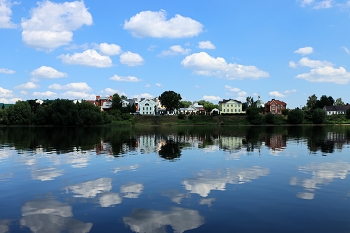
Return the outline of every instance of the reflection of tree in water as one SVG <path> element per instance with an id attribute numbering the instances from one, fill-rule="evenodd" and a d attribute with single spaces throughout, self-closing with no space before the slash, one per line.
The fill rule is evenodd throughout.
<path id="1" fill-rule="evenodd" d="M 179 143 L 174 140 L 170 139 L 171 140 L 166 140 L 165 144 L 161 145 L 160 149 L 158 152 L 159 156 L 165 159 L 170 160 L 174 160 L 181 157 L 181 151 Z"/>

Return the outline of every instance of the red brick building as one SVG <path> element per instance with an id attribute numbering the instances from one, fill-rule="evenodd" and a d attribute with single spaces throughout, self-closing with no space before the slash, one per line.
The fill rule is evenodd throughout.
<path id="1" fill-rule="evenodd" d="M 273 100 L 269 101 L 266 103 L 265 104 L 264 112 L 265 114 L 271 112 L 273 114 L 281 115 L 282 114 L 282 110 L 285 109 L 287 104 L 284 102 L 279 100 L 271 99 Z"/>

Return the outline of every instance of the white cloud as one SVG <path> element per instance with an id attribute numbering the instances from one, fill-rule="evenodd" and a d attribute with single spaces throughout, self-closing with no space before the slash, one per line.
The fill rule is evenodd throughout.
<path id="1" fill-rule="evenodd" d="M 274 92 L 269 92 L 269 95 L 273 97 L 277 97 L 281 98 L 285 97 L 285 95 L 277 91 L 272 91 Z"/>
<path id="2" fill-rule="evenodd" d="M 14 91 L 10 90 L 0 87 L 0 97 L 5 97 L 3 98 L 11 97 L 13 96 L 13 92 Z"/>
<path id="3" fill-rule="evenodd" d="M 290 67 L 292 68 L 296 68 L 298 66 L 294 61 L 290 61 L 289 64 Z"/>
<path id="4" fill-rule="evenodd" d="M 129 52 L 126 52 L 121 55 L 120 56 L 120 62 L 123 64 L 130 66 L 135 66 L 142 65 L 144 61 L 144 60 L 139 54 L 128 51 Z"/>
<path id="5" fill-rule="evenodd" d="M 244 98 L 248 95 L 247 94 L 246 92 L 241 90 L 241 89 L 229 86 L 230 85 L 225 85 L 225 90 L 230 91 L 228 92 L 232 92 L 227 94 L 229 95 L 233 95 L 231 94 L 234 93 L 238 95 L 238 96 L 237 100 L 241 101 L 246 99 Z"/>
<path id="6" fill-rule="evenodd" d="M 147 93 L 141 93 L 143 94 L 134 95 L 133 98 L 139 98 L 137 99 L 142 98 L 153 98 L 153 96 L 151 94 Z"/>
<path id="7" fill-rule="evenodd" d="M 0 68 L 0 73 L 7 74 L 14 74 L 15 72 L 16 71 L 5 68 Z"/>
<path id="8" fill-rule="evenodd" d="M 306 55 L 310 54 L 314 52 L 312 47 L 308 46 L 309 47 L 303 47 L 298 49 L 293 52 L 296 53 L 297 53 L 303 56 Z"/>
<path id="9" fill-rule="evenodd" d="M 21 93 L 19 94 L 23 95 L 27 95 L 30 94 L 26 91 L 23 90 L 19 92 Z"/>
<path id="10" fill-rule="evenodd" d="M 333 4 L 333 0 L 323 0 L 325 1 L 318 2 L 314 7 L 314 9 L 321 9 L 332 8 Z"/>
<path id="11" fill-rule="evenodd" d="M 22 99 L 20 98 L 13 98 L 9 99 L 3 98 L 0 98 L 0 103 L 1 102 L 7 104 L 13 104 L 17 102 L 18 101 L 22 101 Z M 1 89 L 0 91 L 0 97 L 1 97 Z"/>
<path id="12" fill-rule="evenodd" d="M 10 0 L 0 0 L 0 28 L 15 28 L 16 26 L 15 24 L 11 22 L 11 17 L 12 13 L 11 6 L 12 5 Z"/>
<path id="13" fill-rule="evenodd" d="M 162 57 L 167 56 L 177 55 L 180 54 L 185 55 L 190 53 L 191 49 L 184 49 L 182 46 L 178 45 L 174 45 L 169 48 L 169 50 L 165 50 L 161 52 L 158 56 Z"/>
<path id="14" fill-rule="evenodd" d="M 87 83 L 83 82 L 77 82 L 75 83 L 69 83 L 65 85 L 55 84 L 53 84 L 48 87 L 49 89 L 60 90 L 80 91 L 91 91 L 92 89 L 93 88 L 89 87 Z"/>
<path id="15" fill-rule="evenodd" d="M 178 14 L 174 17 L 169 20 L 166 19 L 166 11 L 162 10 L 158 12 L 147 11 L 143 11 L 130 18 L 129 22 L 126 20 L 124 24 L 124 29 L 131 31 L 132 35 L 135 37 L 142 37 L 171 38 L 175 38 L 192 37 L 197 35 L 202 32 L 203 28 L 202 24 L 188 17 L 184 17 Z"/>
<path id="16" fill-rule="evenodd" d="M 203 98 L 204 100 L 211 101 L 218 101 L 222 99 L 218 96 L 212 96 L 204 95 Z"/>
<path id="17" fill-rule="evenodd" d="M 60 95 L 64 98 L 69 99 L 92 99 L 94 100 L 96 96 L 97 95 L 92 94 L 84 93 L 86 92 L 72 91 L 67 91 L 63 93 Z"/>
<path id="18" fill-rule="evenodd" d="M 108 56 L 104 56 L 100 54 L 95 50 L 91 49 L 87 49 L 89 50 L 86 50 L 82 53 L 75 53 L 72 55 L 69 54 L 57 56 L 62 60 L 63 63 L 69 64 L 80 65 L 96 67 L 100 68 L 111 67 L 112 65 L 112 61 L 110 57 Z"/>
<path id="19" fill-rule="evenodd" d="M 224 58 L 219 57 L 215 58 L 211 56 L 204 52 L 195 53 L 186 57 L 181 63 L 185 68 L 189 68 L 193 70 L 195 74 L 208 76 L 212 76 L 223 77 L 231 80 L 236 79 L 241 79 L 248 78 L 257 79 L 267 77 L 269 77 L 269 73 L 261 70 L 254 66 L 246 66 L 234 63 L 227 63 Z"/>
<path id="20" fill-rule="evenodd" d="M 152 85 L 149 84 L 146 84 L 145 87 L 148 88 Z"/>
<path id="21" fill-rule="evenodd" d="M 303 7 L 307 5 L 311 5 L 314 1 L 315 0 L 298 0 L 296 1 L 300 2 L 301 6 Z"/>
<path id="22" fill-rule="evenodd" d="M 291 89 L 293 90 L 287 90 L 283 92 L 286 94 L 296 93 L 298 91 L 295 89 Z"/>
<path id="23" fill-rule="evenodd" d="M 155 45 L 150 45 L 147 50 L 150 51 L 154 51 L 156 47 L 157 49 L 157 46 Z"/>
<path id="24" fill-rule="evenodd" d="M 141 80 L 136 77 L 132 76 L 122 76 L 115 75 L 109 79 L 111 80 L 123 82 L 140 82 Z"/>
<path id="25" fill-rule="evenodd" d="M 110 88 L 106 88 L 104 91 L 105 94 L 108 95 L 112 95 L 116 93 L 120 95 L 120 96 L 122 95 L 127 96 L 126 93 L 121 91 Z"/>
<path id="26" fill-rule="evenodd" d="M 161 87 L 163 85 L 159 83 L 154 84 L 158 87 Z"/>
<path id="27" fill-rule="evenodd" d="M 28 82 L 24 84 L 21 84 L 21 85 L 14 87 L 17 89 L 34 89 L 39 87 L 40 86 L 32 82 Z"/>
<path id="28" fill-rule="evenodd" d="M 216 48 L 214 44 L 213 44 L 209 41 L 201 41 L 200 43 L 199 41 L 198 48 L 203 49 L 214 49 Z"/>
<path id="29" fill-rule="evenodd" d="M 42 78 L 49 78 L 53 79 L 54 78 L 58 78 L 67 77 L 68 75 L 66 73 L 60 72 L 55 69 L 51 67 L 45 66 L 41 66 L 41 67 L 36 69 L 31 72 L 31 76 Z"/>
<path id="30" fill-rule="evenodd" d="M 350 51 L 347 47 L 344 46 L 340 48 L 343 48 L 346 53 L 349 54 L 350 54 Z M 349 3 L 350 3 L 350 2 L 349 1 Z"/>
<path id="31" fill-rule="evenodd" d="M 112 44 L 102 43 L 99 45 L 99 49 L 102 54 L 109 56 L 119 55 L 121 52 L 122 51 L 120 46 L 115 44 Z"/>
<path id="32" fill-rule="evenodd" d="M 316 67 L 328 66 L 332 66 L 334 65 L 330 62 L 326 61 L 314 60 L 312 60 L 306 57 L 304 57 L 300 59 L 299 64 L 301 66 L 305 66 L 313 68 Z"/>
<path id="33" fill-rule="evenodd" d="M 306 81 L 313 82 L 327 82 L 339 84 L 347 84 L 350 80 L 350 73 L 343 67 L 336 68 L 329 66 L 325 66 L 323 67 L 317 67 L 310 70 L 310 72 L 297 75 L 296 78 L 305 79 Z"/>
<path id="34" fill-rule="evenodd" d="M 48 98 L 52 98 L 57 96 L 57 93 L 51 92 L 52 91 L 47 91 L 45 92 L 34 92 L 32 95 L 36 97 L 40 97 L 45 98 L 43 97 Z"/>
<path id="35" fill-rule="evenodd" d="M 239 92 L 242 91 L 238 88 L 235 88 L 228 85 L 225 85 L 225 89 L 230 91 L 233 92 Z"/>
<path id="36" fill-rule="evenodd" d="M 38 3 L 38 7 L 31 10 L 31 19 L 22 19 L 21 25 L 23 30 L 22 35 L 22 40 L 28 45 L 40 49 L 52 50 L 60 46 L 68 44 L 72 41 L 73 31 L 84 25 L 92 25 L 92 17 L 85 5 L 83 1 L 79 1 L 59 3 L 55 3 L 48 1 L 45 1 Z"/>

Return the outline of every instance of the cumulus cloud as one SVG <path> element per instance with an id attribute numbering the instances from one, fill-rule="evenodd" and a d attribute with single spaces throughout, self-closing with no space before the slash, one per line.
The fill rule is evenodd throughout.
<path id="1" fill-rule="evenodd" d="M 31 10 L 31 19 L 22 19 L 21 25 L 23 30 L 22 35 L 22 40 L 28 45 L 35 48 L 48 50 L 52 50 L 60 46 L 68 44 L 72 41 L 73 31 L 84 25 L 92 25 L 92 17 L 85 5 L 83 1 L 79 1 L 59 3 L 55 3 L 48 1 L 42 1 L 44 2 L 39 2 L 37 7 Z"/>
<path id="2" fill-rule="evenodd" d="M 13 92 L 14 91 L 10 90 L 0 87 L 0 97 L 5 97 L 3 98 L 11 97 L 13 96 Z"/>
<path id="3" fill-rule="evenodd" d="M 122 95 L 127 96 L 126 93 L 119 90 L 114 89 L 110 88 L 105 88 L 103 92 L 107 95 L 112 95 L 116 93 L 120 95 L 120 96 Z"/>
<path id="4" fill-rule="evenodd" d="M 141 80 L 136 77 L 132 76 L 122 76 L 115 75 L 109 79 L 112 80 L 122 82 L 140 82 Z"/>
<path id="5" fill-rule="evenodd" d="M 240 101 L 245 101 L 247 94 L 246 92 L 241 90 L 241 89 L 229 86 L 230 85 L 225 85 L 225 90 L 228 91 L 227 95 L 237 95 L 237 98 L 236 99 Z"/>
<path id="6" fill-rule="evenodd" d="M 133 98 L 139 98 L 137 99 L 142 98 L 153 98 L 153 96 L 151 94 L 147 93 L 141 93 L 143 94 L 134 95 Z"/>
<path id="7" fill-rule="evenodd" d="M 11 17 L 12 13 L 11 6 L 12 5 L 10 1 L 8 0 L 0 0 L 0 28 L 15 28 L 16 26 L 15 24 L 11 22 Z"/>
<path id="8" fill-rule="evenodd" d="M 227 63 L 224 58 L 219 57 L 215 58 L 204 52 L 195 53 L 186 57 L 181 63 L 183 67 L 188 68 L 193 70 L 194 74 L 201 75 L 210 76 L 214 76 L 226 78 L 231 80 L 248 78 L 257 79 L 267 77 L 269 77 L 269 73 L 261 70 L 254 66 L 246 66 L 234 63 Z"/>
<path id="9" fill-rule="evenodd" d="M 218 101 L 222 99 L 218 96 L 214 96 L 204 95 L 203 98 L 204 100 L 211 101 Z"/>
<path id="10" fill-rule="evenodd" d="M 174 45 L 169 48 L 169 50 L 165 50 L 161 52 L 158 56 L 162 57 L 167 56 L 179 55 L 180 54 L 185 55 L 190 53 L 191 49 L 184 49 L 182 46 L 178 45 Z"/>
<path id="11" fill-rule="evenodd" d="M 298 91 L 295 89 L 291 89 L 293 90 L 287 90 L 283 92 L 287 94 L 295 93 Z"/>
<path id="12" fill-rule="evenodd" d="M 36 69 L 31 72 L 31 76 L 41 78 L 51 78 L 49 79 L 58 78 L 67 77 L 68 75 L 66 73 L 60 72 L 55 69 L 51 67 L 45 66 L 41 66 L 41 67 Z"/>
<path id="13" fill-rule="evenodd" d="M 75 83 L 69 83 L 65 85 L 55 84 L 53 84 L 48 87 L 49 89 L 60 90 L 80 91 L 91 91 L 92 89 L 93 88 L 89 87 L 87 83 L 83 82 L 77 82 Z"/>
<path id="14" fill-rule="evenodd" d="M 209 41 L 201 41 L 200 43 L 199 41 L 198 48 L 203 49 L 214 49 L 216 48 L 214 44 L 213 44 Z"/>
<path id="15" fill-rule="evenodd" d="M 316 67 L 328 66 L 332 66 L 334 65 L 330 62 L 326 61 L 315 60 L 312 60 L 306 57 L 304 57 L 300 59 L 299 64 L 300 66 L 304 66 L 313 68 Z"/>
<path id="16" fill-rule="evenodd" d="M 299 65 L 294 62 L 294 61 L 290 61 L 289 64 L 289 65 L 291 68 L 295 68 Z"/>
<path id="17" fill-rule="evenodd" d="M 339 84 L 347 84 L 350 80 L 350 73 L 343 67 L 336 68 L 329 66 L 326 66 L 322 67 L 317 67 L 310 70 L 310 72 L 297 75 L 296 78 L 303 79 L 310 82 L 327 82 Z"/>
<path id="18" fill-rule="evenodd" d="M 119 55 L 121 52 L 121 47 L 119 45 L 113 44 L 102 43 L 99 45 L 99 49 L 102 54 L 109 56 Z"/>
<path id="19" fill-rule="evenodd" d="M 277 91 L 271 91 L 273 92 L 269 92 L 269 95 L 273 97 L 277 97 L 281 98 L 285 97 L 285 95 Z"/>
<path id="20" fill-rule="evenodd" d="M 303 55 L 307 55 L 310 54 L 314 52 L 313 47 L 307 46 L 308 47 L 303 47 L 298 49 L 293 52 L 295 53 L 305 56 Z"/>
<path id="21" fill-rule="evenodd" d="M 5 68 L 0 68 L 0 73 L 7 74 L 14 74 L 15 72 L 16 71 Z"/>
<path id="22" fill-rule="evenodd" d="M 95 99 L 96 96 L 93 94 L 89 94 L 84 92 L 74 91 L 67 91 L 65 92 L 60 95 L 64 98 L 69 99 Z"/>
<path id="23" fill-rule="evenodd" d="M 163 85 L 161 83 L 157 83 L 155 84 L 157 87 L 161 87 Z"/>
<path id="24" fill-rule="evenodd" d="M 75 53 L 72 55 L 69 54 L 57 56 L 62 60 L 63 63 L 76 65 L 80 65 L 96 67 L 101 68 L 111 67 L 112 65 L 112 61 L 110 57 L 99 54 L 96 50 L 91 49 L 87 49 L 89 50 L 86 50 L 82 53 Z"/>
<path id="25" fill-rule="evenodd" d="M 9 98 L 11 99 L 1 98 L 0 96 L 0 102 L 7 104 L 12 104 L 17 102 L 18 101 L 22 101 L 22 99 L 20 98 Z M 1 92 L 0 95 L 1 97 Z"/>
<path id="26" fill-rule="evenodd" d="M 24 84 L 21 84 L 21 85 L 14 87 L 17 89 L 34 89 L 39 87 L 40 86 L 32 82 L 28 82 Z"/>
<path id="27" fill-rule="evenodd" d="M 58 94 L 50 91 L 45 91 L 47 92 L 34 92 L 32 95 L 35 97 L 50 98 L 56 97 L 57 95 Z"/>
<path id="28" fill-rule="evenodd" d="M 139 54 L 128 51 L 129 52 L 126 52 L 121 55 L 120 56 L 120 62 L 128 66 L 135 66 L 142 65 L 144 61 L 144 60 Z"/>
<path id="29" fill-rule="evenodd" d="M 145 37 L 168 38 L 176 38 L 191 37 L 196 36 L 203 31 L 203 25 L 199 22 L 192 19 L 188 17 L 184 17 L 178 14 L 174 17 L 169 20 L 166 19 L 166 11 L 162 10 L 158 12 L 147 11 L 143 11 L 130 18 L 130 20 L 126 20 L 124 24 L 124 29 L 129 30 L 134 37 Z"/>

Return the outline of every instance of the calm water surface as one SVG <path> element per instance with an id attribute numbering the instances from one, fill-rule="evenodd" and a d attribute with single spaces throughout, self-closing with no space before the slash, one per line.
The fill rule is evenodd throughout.
<path id="1" fill-rule="evenodd" d="M 62 128 L 0 128 L 0 233 L 11 232 L 138 232 L 142 233 L 187 232 L 350 232 L 350 181 L 348 177 L 350 169 L 350 126 L 332 126 L 328 127 L 225 127 L 221 128 L 195 127 L 154 127 L 134 128 L 130 127 Z"/>

